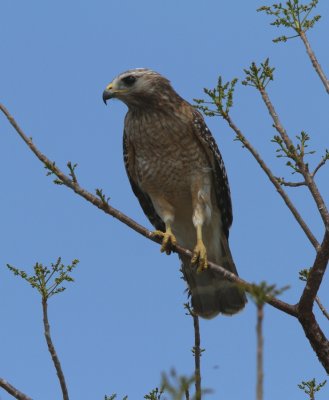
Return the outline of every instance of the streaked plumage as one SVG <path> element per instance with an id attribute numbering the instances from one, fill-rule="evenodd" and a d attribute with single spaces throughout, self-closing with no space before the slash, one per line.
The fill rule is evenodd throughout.
<path id="1" fill-rule="evenodd" d="M 174 91 L 168 80 L 156 72 L 146 69 L 135 69 L 123 73 L 116 77 L 103 93 L 104 100 L 114 97 L 123 101 L 128 107 L 125 123 L 123 146 L 125 166 L 133 191 L 138 199 L 145 214 L 156 229 L 163 232 L 163 250 L 170 252 L 170 244 L 174 244 L 176 239 L 179 244 L 194 251 L 195 257 L 191 260 L 198 265 L 201 272 L 197 272 L 190 259 L 182 257 L 182 270 L 190 291 L 194 311 L 203 318 L 211 318 L 219 313 L 234 314 L 245 306 L 246 298 L 239 288 L 221 278 L 218 274 L 206 268 L 207 258 L 212 261 L 237 274 L 228 243 L 229 228 L 232 222 L 232 211 L 229 186 L 223 160 L 216 144 L 200 113 Z"/>

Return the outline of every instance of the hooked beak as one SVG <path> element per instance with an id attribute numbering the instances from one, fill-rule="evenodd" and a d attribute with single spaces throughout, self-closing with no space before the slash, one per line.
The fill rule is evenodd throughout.
<path id="1" fill-rule="evenodd" d="M 113 89 L 113 87 L 112 83 L 108 85 L 104 91 L 102 96 L 103 100 L 103 101 L 107 106 L 107 101 L 115 96 Z"/>

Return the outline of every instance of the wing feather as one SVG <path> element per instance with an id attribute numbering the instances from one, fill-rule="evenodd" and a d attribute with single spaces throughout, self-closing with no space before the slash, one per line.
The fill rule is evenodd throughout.
<path id="1" fill-rule="evenodd" d="M 129 141 L 126 133 L 124 130 L 123 139 L 123 150 L 124 162 L 128 178 L 130 182 L 131 187 L 141 206 L 145 214 L 153 226 L 158 230 L 165 231 L 165 225 L 164 223 L 157 213 L 150 198 L 146 193 L 142 191 L 138 184 L 138 183 L 134 168 L 134 150 L 132 145 Z"/>
<path id="2" fill-rule="evenodd" d="M 221 215 L 223 231 L 228 239 L 229 233 L 229 229 L 232 224 L 233 219 L 231 198 L 229 185 L 226 171 L 223 159 L 217 145 L 200 112 L 191 106 L 193 115 L 193 132 L 202 145 L 208 157 L 213 169 L 214 188 L 217 204 Z"/>

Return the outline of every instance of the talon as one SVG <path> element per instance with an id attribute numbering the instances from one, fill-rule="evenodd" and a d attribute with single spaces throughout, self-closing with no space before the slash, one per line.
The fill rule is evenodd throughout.
<path id="1" fill-rule="evenodd" d="M 205 270 L 208 266 L 207 253 L 206 248 L 202 240 L 200 240 L 195 247 L 193 252 L 193 256 L 191 260 L 191 263 L 197 266 L 197 272 L 199 273 Z"/>
<path id="2" fill-rule="evenodd" d="M 164 232 L 157 230 L 152 233 L 156 236 L 162 237 L 162 243 L 160 251 L 163 252 L 164 252 L 168 255 L 170 255 L 172 250 L 172 247 L 176 245 L 177 243 L 176 237 L 175 237 L 170 228 L 167 228 L 166 232 Z"/>

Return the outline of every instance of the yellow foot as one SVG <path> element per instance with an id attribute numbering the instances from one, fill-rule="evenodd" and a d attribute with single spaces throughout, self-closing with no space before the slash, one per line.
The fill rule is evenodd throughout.
<path id="1" fill-rule="evenodd" d="M 197 266 L 197 272 L 201 272 L 207 268 L 208 266 L 207 253 L 206 248 L 202 240 L 200 240 L 195 247 L 193 252 L 193 256 L 191 260 L 191 263 Z"/>
<path id="2" fill-rule="evenodd" d="M 167 230 L 166 232 L 162 232 L 162 231 L 157 230 L 153 232 L 154 237 L 155 236 L 162 237 L 162 243 L 160 251 L 162 252 L 166 252 L 167 255 L 170 255 L 172 250 L 172 246 L 175 246 L 177 243 L 176 237 L 174 235 L 171 230 Z"/>

